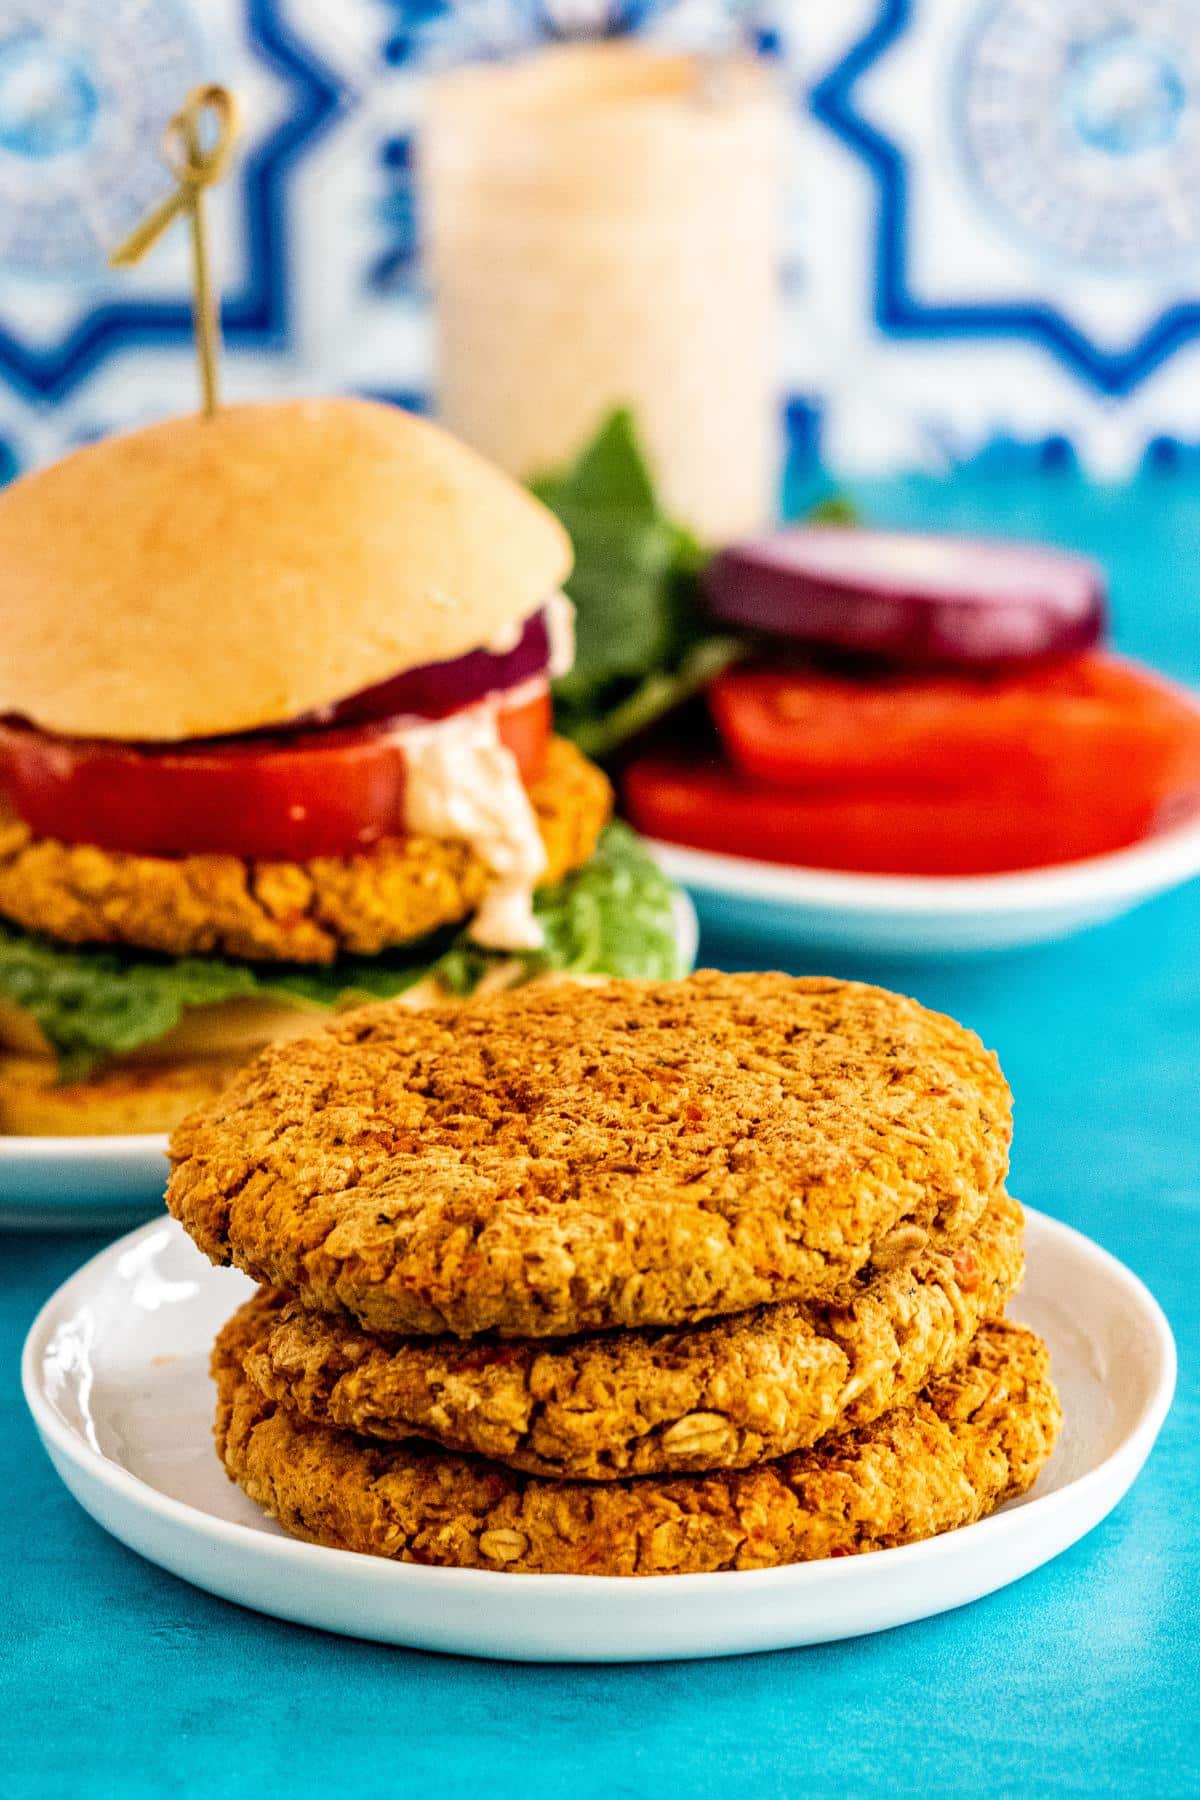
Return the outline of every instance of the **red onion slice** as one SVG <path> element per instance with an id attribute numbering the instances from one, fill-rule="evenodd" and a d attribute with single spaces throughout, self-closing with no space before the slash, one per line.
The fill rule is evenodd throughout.
<path id="1" fill-rule="evenodd" d="M 414 668 L 342 700 L 319 716 L 322 725 L 363 724 L 407 714 L 437 718 L 547 673 L 551 652 L 549 627 L 544 609 L 526 619 L 512 648 L 498 652 L 479 649 L 452 660 Z"/>
<path id="2" fill-rule="evenodd" d="M 1085 557 L 1045 547 L 1002 541 L 810 526 L 788 530 L 763 539 L 735 545 L 716 555 L 705 575 L 709 612 L 722 622 L 807 646 L 876 655 L 911 668 L 996 667 L 1079 651 L 1098 643 L 1105 633 L 1106 587 L 1102 569 Z"/>

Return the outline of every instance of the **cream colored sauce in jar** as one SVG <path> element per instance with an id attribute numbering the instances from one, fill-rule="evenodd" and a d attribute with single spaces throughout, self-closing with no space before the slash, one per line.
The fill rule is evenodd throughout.
<path id="1" fill-rule="evenodd" d="M 440 416 L 452 429 L 520 479 L 544 472 L 572 458 L 615 406 L 633 409 L 666 505 L 707 540 L 721 541 L 763 527 L 774 515 L 778 469 L 777 274 L 783 116 L 767 70 L 748 60 L 711 64 L 624 41 L 552 48 L 516 62 L 468 67 L 432 83 L 421 142 L 421 196 L 435 300 Z"/>

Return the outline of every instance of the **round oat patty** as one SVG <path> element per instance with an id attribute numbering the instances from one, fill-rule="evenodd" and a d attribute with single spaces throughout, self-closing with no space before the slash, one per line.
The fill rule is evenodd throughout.
<path id="1" fill-rule="evenodd" d="M 457 1010 L 414 1014 L 387 1003 L 352 1012 L 320 1035 L 265 1051 L 208 1110 L 192 1115 L 174 1134 L 168 1207 L 215 1263 L 234 1262 L 263 1284 L 288 1289 L 310 1308 L 354 1316 L 371 1332 L 535 1337 L 694 1321 L 779 1300 L 848 1298 L 858 1272 L 962 1240 L 1003 1185 L 1011 1123 L 1010 1096 L 994 1057 L 964 1027 L 885 990 L 830 979 L 702 973 L 682 981 L 516 990 Z"/>
<path id="2" fill-rule="evenodd" d="M 464 841 L 417 836 L 387 839 L 352 857 L 252 864 L 227 855 L 195 855 L 171 858 L 136 855 L 35 837 L 23 823 L 0 813 L 0 914 L 29 930 L 72 944 L 126 945 L 177 956 L 218 953 L 241 959 L 327 963 L 344 954 L 372 956 L 465 918 L 477 908 L 491 877 L 487 865 Z M 588 861 L 611 811 L 611 791 L 607 778 L 565 740 L 551 739 L 542 775 L 528 790 L 548 859 L 543 881 L 552 884 Z"/>
<path id="3" fill-rule="evenodd" d="M 377 1339 L 277 1294 L 263 1302 L 264 1335 L 245 1358 L 245 1371 L 260 1392 L 305 1419 L 389 1442 L 418 1436 L 546 1477 L 597 1480 L 745 1467 L 809 1446 L 828 1432 L 867 1424 L 958 1365 L 980 1323 L 1001 1314 L 1023 1273 L 1021 1208 L 1005 1195 L 991 1202 L 976 1231 L 949 1256 L 926 1253 L 910 1266 L 881 1275 L 843 1308 L 784 1303 L 677 1331 L 654 1330 L 539 1342 Z"/>
<path id="4" fill-rule="evenodd" d="M 242 1358 L 270 1327 L 271 1312 L 256 1298 L 222 1330 L 214 1354 L 217 1448 L 229 1475 L 289 1533 L 314 1542 L 403 1561 L 508 1571 L 608 1575 L 657 1575 L 766 1567 L 886 1548 L 929 1537 L 974 1521 L 1031 1485 L 1050 1453 L 1060 1418 L 1045 1348 L 1031 1332 L 1000 1321 L 982 1326 L 962 1367 L 933 1383 L 921 1397 L 874 1422 L 776 1462 L 741 1471 L 602 1484 L 550 1482 L 427 1446 L 379 1446 L 333 1428 L 309 1424 L 263 1396 L 243 1372 Z"/>

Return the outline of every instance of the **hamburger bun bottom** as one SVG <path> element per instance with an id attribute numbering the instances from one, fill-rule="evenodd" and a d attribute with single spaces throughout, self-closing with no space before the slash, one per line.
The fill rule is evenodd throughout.
<path id="1" fill-rule="evenodd" d="M 47 1058 L 0 1055 L 0 1135 L 46 1137 L 112 1136 L 168 1133 L 194 1108 L 212 1101 L 235 1073 L 238 1062 L 213 1059 L 151 1064 L 112 1063 L 83 1081 L 60 1083 L 55 1064 Z"/>
<path id="2" fill-rule="evenodd" d="M 13 1005 L 0 1002 L 0 1136 L 107 1136 L 169 1133 L 191 1108 L 211 1101 L 239 1068 L 269 1042 L 319 1031 L 333 1014 L 325 1007 L 292 1005 L 249 997 L 190 1010 L 170 1033 L 134 1054 L 110 1059 L 84 1079 L 62 1082 L 52 1049 L 31 1017 Z"/>

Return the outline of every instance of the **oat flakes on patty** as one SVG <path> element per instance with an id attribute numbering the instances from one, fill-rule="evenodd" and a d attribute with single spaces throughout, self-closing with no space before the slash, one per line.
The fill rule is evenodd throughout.
<path id="1" fill-rule="evenodd" d="M 995 1059 L 967 1029 L 891 992 L 833 979 L 706 973 L 682 981 L 514 991 L 459 1010 L 411 1014 L 392 1004 L 359 1009 L 317 1036 L 264 1052 L 211 1108 L 189 1117 L 174 1135 L 168 1207 L 216 1264 L 233 1262 L 264 1284 L 289 1289 L 311 1308 L 355 1316 L 370 1332 L 554 1337 L 613 1327 L 683 1324 L 786 1299 L 847 1299 L 861 1270 L 962 1241 L 1005 1181 L 1011 1098 Z"/>
<path id="2" fill-rule="evenodd" d="M 71 944 L 127 945 L 177 956 L 218 953 L 240 959 L 328 963 L 341 954 L 372 956 L 466 918 L 478 907 L 491 876 L 486 864 L 463 842 L 418 836 L 386 839 L 360 855 L 295 862 L 248 863 L 225 854 L 154 858 L 35 838 L 22 822 L 0 815 L 0 914 L 26 929 Z M 551 739 L 542 775 L 528 790 L 548 858 L 543 882 L 549 886 L 588 861 L 611 811 L 611 790 L 605 776 L 563 739 Z"/>
<path id="3" fill-rule="evenodd" d="M 261 1393 L 303 1418 L 388 1442 L 421 1437 L 543 1477 L 592 1480 L 746 1467 L 809 1446 L 828 1432 L 867 1424 L 958 1365 L 981 1322 L 1000 1316 L 1023 1273 L 1021 1208 L 1005 1195 L 992 1201 L 977 1230 L 949 1256 L 926 1254 L 909 1267 L 881 1275 L 843 1308 L 784 1303 L 677 1331 L 647 1330 L 557 1341 L 377 1339 L 346 1322 L 308 1311 L 282 1293 L 263 1300 L 263 1322 L 274 1320 L 245 1360 L 246 1373 Z"/>
<path id="4" fill-rule="evenodd" d="M 549 1482 L 426 1446 L 381 1447 L 345 1432 L 306 1423 L 263 1396 L 244 1374 L 241 1360 L 271 1324 L 256 1298 L 225 1326 L 214 1353 L 217 1449 L 230 1476 L 290 1534 L 324 1545 L 425 1564 L 524 1572 L 643 1576 L 759 1568 L 882 1549 L 926 1538 L 975 1521 L 1031 1486 L 1052 1449 L 1061 1416 L 1044 1346 L 1031 1332 L 1002 1321 L 983 1325 L 963 1366 L 931 1385 L 919 1399 L 864 1427 L 773 1463 L 742 1471 L 601 1484 Z"/>

